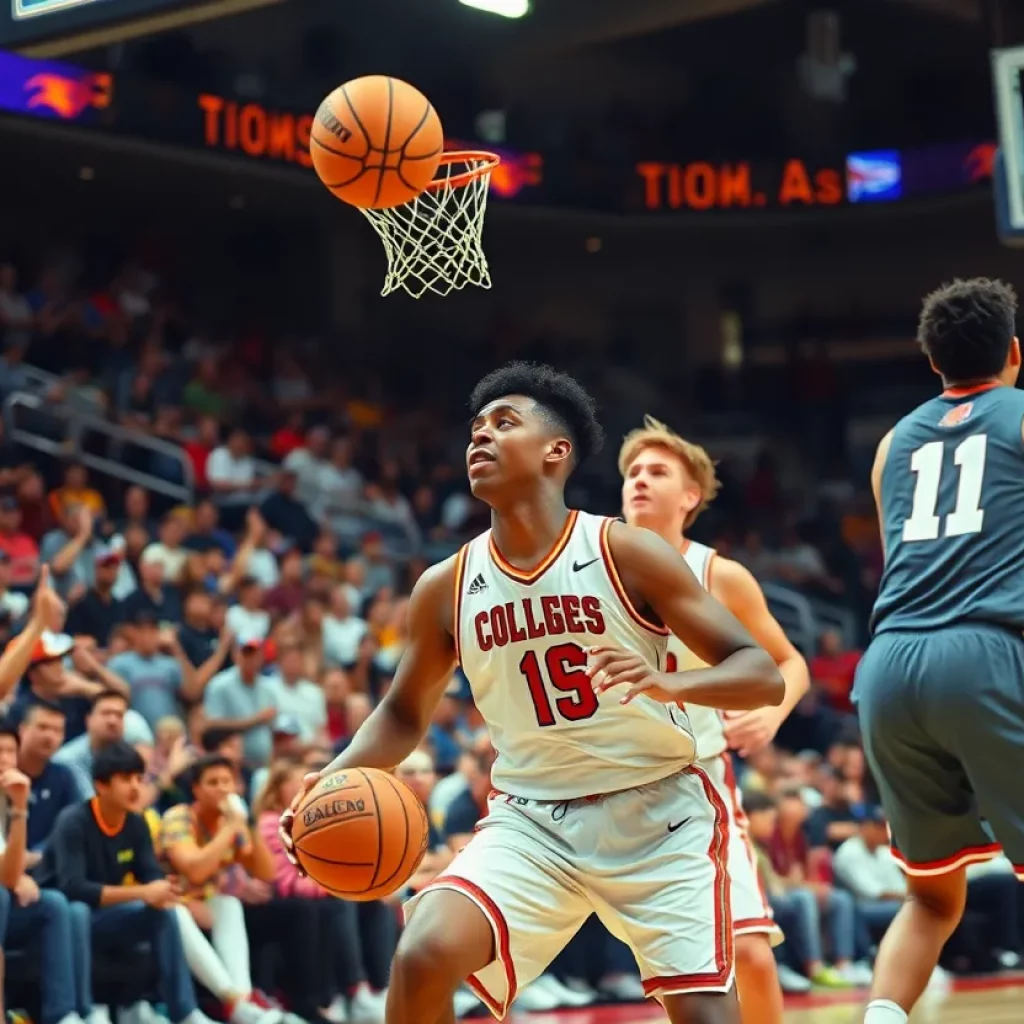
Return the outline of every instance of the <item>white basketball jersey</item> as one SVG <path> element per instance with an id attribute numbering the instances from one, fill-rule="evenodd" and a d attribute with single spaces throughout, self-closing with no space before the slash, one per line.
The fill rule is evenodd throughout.
<path id="1" fill-rule="evenodd" d="M 721 755 L 727 748 L 722 719 L 718 711 L 704 706 L 688 705 L 686 709 L 697 747 L 697 755 L 701 760 Z M 706 589 L 710 590 L 711 566 L 716 553 L 714 549 L 688 540 L 682 554 L 696 577 Z M 669 635 L 667 671 L 682 671 L 707 667 L 705 663 L 692 652 L 675 635 Z"/>
<path id="2" fill-rule="evenodd" d="M 567 800 L 645 785 L 673 774 L 692 762 L 696 747 L 683 710 L 640 696 L 625 706 L 619 703 L 626 687 L 596 695 L 586 674 L 588 646 L 609 645 L 637 652 L 657 670 L 664 668 L 668 630 L 645 621 L 629 601 L 611 557 L 608 536 L 613 520 L 573 511 L 557 544 L 533 571 L 518 570 L 503 558 L 488 531 L 462 548 L 457 560 L 455 633 L 459 658 L 498 755 L 491 776 L 496 789 L 512 795 L 541 800 Z"/>

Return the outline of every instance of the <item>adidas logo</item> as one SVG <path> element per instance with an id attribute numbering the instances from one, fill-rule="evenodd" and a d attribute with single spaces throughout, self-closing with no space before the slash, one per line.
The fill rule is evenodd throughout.
<path id="1" fill-rule="evenodd" d="M 471 582 L 468 588 L 468 594 L 471 596 L 479 593 L 486 589 L 488 585 L 482 574 L 478 574 Z"/>

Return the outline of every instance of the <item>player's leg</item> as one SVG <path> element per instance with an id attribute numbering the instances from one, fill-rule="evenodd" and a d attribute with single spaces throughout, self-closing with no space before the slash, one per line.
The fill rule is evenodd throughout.
<path id="1" fill-rule="evenodd" d="M 447 1024 L 455 992 L 465 981 L 496 1018 L 504 1017 L 518 992 L 540 976 L 592 910 L 567 870 L 561 852 L 554 848 L 538 819 L 550 814 L 533 804 L 518 806 L 493 797 L 485 825 L 443 873 L 406 905 L 406 926 L 396 951 L 388 994 L 387 1024 Z"/>
<path id="2" fill-rule="evenodd" d="M 937 725 L 948 718 L 955 729 L 972 720 L 975 678 L 988 670 L 980 651 L 948 643 L 944 632 L 923 636 L 882 634 L 869 647 L 858 671 L 857 696 L 866 756 L 888 816 L 894 852 L 908 876 L 909 898 L 896 916 L 879 950 L 866 1020 L 871 1024 L 895 1024 L 908 1014 L 923 993 L 943 947 L 963 915 L 966 865 L 995 856 L 1000 850 L 981 825 L 975 793 L 963 764 Z"/>
<path id="3" fill-rule="evenodd" d="M 727 864 L 729 839 L 727 807 L 702 769 L 693 768 L 655 784 L 608 797 L 589 808 L 591 847 L 584 852 L 582 842 L 576 843 L 588 868 L 588 886 L 597 912 L 608 928 L 631 946 L 639 964 L 646 994 L 661 1000 L 672 1024 L 740 1024 L 734 977 L 734 938 Z"/>
<path id="4" fill-rule="evenodd" d="M 729 815 L 728 867 L 735 942 L 736 982 L 743 1024 L 783 1024 L 783 997 L 772 947 L 784 938 L 760 885 L 755 854 L 747 830 L 748 823 L 742 807 L 742 799 L 734 774 L 730 756 L 725 754 L 701 764 L 724 803 Z"/>

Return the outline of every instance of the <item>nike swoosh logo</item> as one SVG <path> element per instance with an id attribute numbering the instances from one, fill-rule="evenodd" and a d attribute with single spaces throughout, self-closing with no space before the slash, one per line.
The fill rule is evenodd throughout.
<path id="1" fill-rule="evenodd" d="M 578 572 L 600 560 L 600 556 L 583 563 L 576 562 L 574 561 L 572 568 L 574 572 Z"/>
<path id="2" fill-rule="evenodd" d="M 680 822 L 675 824 L 669 823 L 668 828 L 668 833 L 673 833 L 693 819 L 691 818 L 687 818 Z"/>

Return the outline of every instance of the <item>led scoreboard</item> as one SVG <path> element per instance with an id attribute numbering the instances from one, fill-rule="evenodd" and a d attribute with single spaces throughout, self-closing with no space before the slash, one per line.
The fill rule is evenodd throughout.
<path id="1" fill-rule="evenodd" d="M 56 56 L 95 46 L 105 45 L 137 35 L 174 28 L 193 21 L 239 12 L 279 0 L 0 0 L 0 49 L 12 49 L 39 56 Z"/>

